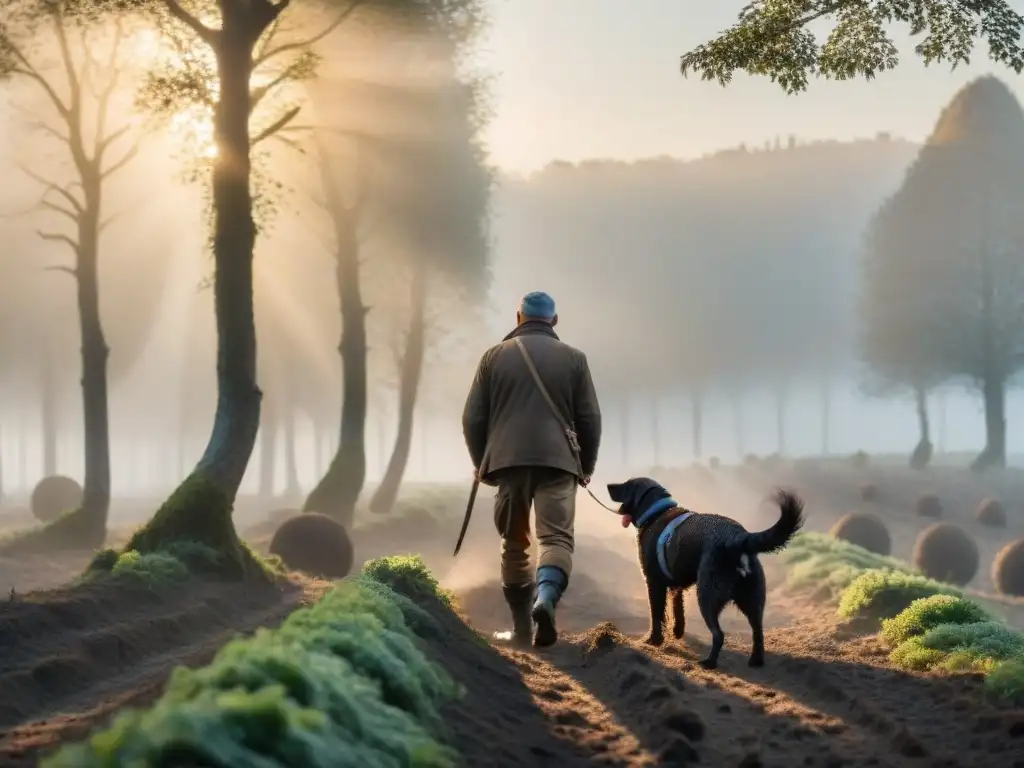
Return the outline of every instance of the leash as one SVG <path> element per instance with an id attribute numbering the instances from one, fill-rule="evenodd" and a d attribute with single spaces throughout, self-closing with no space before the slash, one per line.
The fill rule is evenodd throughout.
<path id="1" fill-rule="evenodd" d="M 470 493 L 462 526 L 455 547 L 453 554 L 454 559 L 459 553 L 468 529 L 480 484 L 479 478 L 474 478 Z M 605 504 L 592 492 L 588 486 L 582 486 L 595 502 L 608 511 L 618 514 L 617 510 Z"/>
<path id="2" fill-rule="evenodd" d="M 531 357 L 520 338 L 516 336 L 513 340 L 519 351 L 536 385 L 539 392 L 543 397 L 551 412 L 563 429 L 577 465 L 578 477 L 583 477 L 580 448 L 575 430 L 566 420 L 552 399 L 540 376 Z M 469 525 L 480 483 L 480 479 L 476 476 L 472 487 L 461 530 L 454 550 L 453 557 L 457 556 L 460 550 Z M 591 498 L 607 511 L 618 512 L 601 502 L 588 487 L 584 486 Z M 481 467 L 485 466 L 490 449 L 489 443 L 480 464 Z M 510 517 L 508 524 L 512 523 Z"/>
<path id="3" fill-rule="evenodd" d="M 593 500 L 603 508 L 608 511 L 619 515 L 619 511 L 605 504 L 590 490 L 589 486 L 585 486 L 584 488 Z"/>

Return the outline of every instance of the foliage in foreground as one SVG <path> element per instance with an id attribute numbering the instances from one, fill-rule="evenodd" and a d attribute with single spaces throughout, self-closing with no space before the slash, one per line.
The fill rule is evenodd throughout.
<path id="1" fill-rule="evenodd" d="M 87 743 L 65 748 L 42 764 L 44 768 L 111 768 L 129 765 L 198 764 L 243 768 L 337 768 L 370 766 L 412 766 L 429 768 L 454 765 L 457 756 L 434 736 L 440 724 L 439 706 L 459 694 L 458 686 L 417 647 L 413 626 L 434 620 L 412 600 L 391 590 L 381 579 L 402 579 L 418 588 L 413 594 L 443 596 L 418 558 L 387 558 L 371 562 L 359 579 L 340 583 L 315 606 L 297 611 L 277 630 L 262 629 L 250 638 L 235 640 L 224 647 L 209 666 L 197 670 L 179 669 L 172 675 L 166 694 L 148 711 L 122 713 L 110 728 L 93 736 Z"/>
<path id="2" fill-rule="evenodd" d="M 982 607 L 967 599 L 945 595 L 935 595 L 915 601 L 901 613 L 883 623 L 882 637 L 892 649 L 890 659 L 895 665 L 908 670 L 923 671 L 939 669 L 951 672 L 973 672 L 985 675 L 985 688 L 990 695 L 1019 704 L 1024 703 L 1024 636 L 989 616 Z"/>
<path id="3" fill-rule="evenodd" d="M 681 56 L 682 73 L 697 72 L 702 79 L 728 84 L 737 70 L 768 77 L 790 94 L 805 91 L 812 77 L 841 80 L 863 77 L 868 80 L 899 65 L 899 51 L 891 33 L 893 22 L 905 25 L 916 39 L 914 51 L 926 64 L 944 62 L 954 66 L 970 64 L 976 43 L 986 43 L 989 57 L 1019 73 L 1024 67 L 1024 47 L 1020 44 L 1024 18 L 1005 0 L 838 0 L 834 2 L 810 2 L 806 0 L 756 0 L 744 6 L 736 23 L 718 37 Z M 826 40 L 819 40 L 818 33 L 823 24 L 828 28 Z"/>
<path id="4" fill-rule="evenodd" d="M 913 569 L 906 563 L 895 558 L 876 554 L 854 544 L 835 538 L 830 535 L 810 532 L 800 532 L 781 555 L 782 560 L 788 567 L 786 586 L 795 590 L 815 588 L 817 597 L 828 602 L 838 602 L 843 592 L 864 572 L 874 570 L 902 573 L 913 573 Z"/>

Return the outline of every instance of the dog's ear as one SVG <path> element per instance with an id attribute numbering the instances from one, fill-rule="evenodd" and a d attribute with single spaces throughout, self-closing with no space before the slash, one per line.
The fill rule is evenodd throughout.
<path id="1" fill-rule="evenodd" d="M 613 502 L 621 504 L 626 502 L 627 493 L 625 489 L 627 484 L 623 483 L 611 483 L 607 485 L 608 495 Z"/>

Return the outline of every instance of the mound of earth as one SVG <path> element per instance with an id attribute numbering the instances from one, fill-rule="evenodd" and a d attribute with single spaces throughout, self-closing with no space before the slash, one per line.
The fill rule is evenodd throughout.
<path id="1" fill-rule="evenodd" d="M 303 582 L 283 586 L 217 583 L 192 580 L 173 592 L 156 592 L 140 585 L 95 583 L 26 594 L 0 603 L 0 764 L 6 768 L 36 767 L 40 755 L 65 741 L 81 739 L 125 706 L 144 706 L 159 697 L 169 673 L 178 665 L 202 665 L 233 636 L 280 622 L 301 603 L 316 598 L 328 585 L 324 582 Z"/>

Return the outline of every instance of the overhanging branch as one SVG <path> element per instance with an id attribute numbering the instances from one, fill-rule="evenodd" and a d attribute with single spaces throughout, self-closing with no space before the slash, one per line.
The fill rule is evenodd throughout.
<path id="1" fill-rule="evenodd" d="M 122 158 L 104 170 L 100 171 L 100 178 L 106 180 L 128 165 L 134 159 L 138 153 L 139 147 L 136 143 L 126 152 Z"/>
<path id="2" fill-rule="evenodd" d="M 71 267 L 63 265 L 51 265 L 43 268 L 43 271 L 63 272 L 71 276 L 76 279 L 78 278 L 77 270 Z"/>
<path id="3" fill-rule="evenodd" d="M 270 59 L 285 53 L 304 49 L 322 40 L 330 34 L 353 15 L 358 8 L 363 4 L 366 0 L 351 0 L 350 4 L 324 29 L 319 33 L 303 40 L 286 43 L 266 51 L 254 60 L 254 69 L 265 63 Z M 277 6 L 279 15 L 289 5 L 289 0 L 283 0 Z"/>
<path id="4" fill-rule="evenodd" d="M 198 36 L 211 47 L 216 47 L 220 36 L 220 32 L 206 26 L 194 16 L 187 11 L 175 0 L 164 0 L 164 3 L 171 16 L 190 28 Z"/>
<path id="5" fill-rule="evenodd" d="M 273 123 L 254 137 L 250 142 L 250 146 L 254 146 L 272 136 L 276 134 L 284 128 L 299 114 L 301 107 L 297 106 L 288 110 L 279 118 Z"/>
<path id="6" fill-rule="evenodd" d="M 56 242 L 60 242 L 66 244 L 77 254 L 79 249 L 79 243 L 70 236 L 59 233 L 53 233 L 42 231 L 37 231 L 38 236 L 45 241 Z"/>

